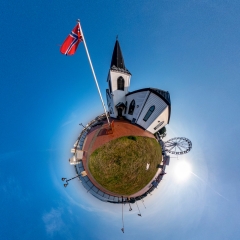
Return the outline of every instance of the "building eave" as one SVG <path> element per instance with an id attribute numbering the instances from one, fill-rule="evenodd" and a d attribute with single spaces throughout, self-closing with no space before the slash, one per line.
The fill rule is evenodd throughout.
<path id="1" fill-rule="evenodd" d="M 115 66 L 113 66 L 109 69 L 114 72 L 119 72 L 124 73 L 131 76 L 133 75 L 126 69 L 118 68 Z"/>

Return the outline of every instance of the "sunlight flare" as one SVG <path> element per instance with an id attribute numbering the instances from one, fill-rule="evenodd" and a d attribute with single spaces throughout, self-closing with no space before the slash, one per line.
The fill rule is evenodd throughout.
<path id="1" fill-rule="evenodd" d="M 180 161 L 176 163 L 174 174 L 177 181 L 180 182 L 186 181 L 189 177 L 191 173 L 191 167 L 189 163 L 185 161 Z"/>

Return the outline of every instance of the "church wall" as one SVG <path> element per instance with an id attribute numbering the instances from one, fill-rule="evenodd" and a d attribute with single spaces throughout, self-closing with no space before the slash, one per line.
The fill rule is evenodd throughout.
<path id="1" fill-rule="evenodd" d="M 144 128 L 147 129 L 160 115 L 165 109 L 167 106 L 167 104 L 158 96 L 153 93 L 151 93 L 148 98 L 146 103 L 140 115 L 137 120 L 137 124 L 138 124 Z M 146 122 L 143 119 L 151 106 L 155 105 L 155 109 L 151 115 Z"/>
<path id="2" fill-rule="evenodd" d="M 137 119 L 138 116 L 141 111 L 149 93 L 149 91 L 142 91 L 144 92 L 139 92 L 126 96 L 127 105 L 127 110 L 126 115 L 125 115 L 127 119 L 132 120 L 133 118 Z M 130 104 L 133 99 L 135 100 L 135 108 L 133 114 L 133 115 L 128 114 Z"/>
<path id="3" fill-rule="evenodd" d="M 121 72 L 118 72 L 110 71 L 110 78 L 109 78 L 111 82 L 112 93 L 113 97 L 112 95 L 113 106 L 112 107 L 114 112 L 114 116 L 112 115 L 113 117 L 117 117 L 118 113 L 117 114 L 117 110 L 115 106 L 120 102 L 121 102 L 125 103 L 126 99 L 126 96 L 125 96 L 128 92 L 128 90 L 130 82 L 130 75 L 125 74 Z M 120 76 L 123 77 L 124 81 L 124 91 L 120 90 L 117 90 L 117 80 Z"/>
<path id="4" fill-rule="evenodd" d="M 109 89 L 106 90 L 106 95 L 108 110 L 111 117 L 115 117 L 114 107 L 113 103 L 112 96 L 110 93 Z"/>
<path id="5" fill-rule="evenodd" d="M 110 78 L 112 86 L 112 90 L 113 92 L 116 91 L 123 93 L 124 93 L 125 96 L 128 92 L 128 90 L 130 83 L 130 75 L 120 72 L 110 71 Z M 124 84 L 124 91 L 118 90 L 117 89 L 117 80 L 120 76 L 124 78 L 125 83 Z"/>
<path id="6" fill-rule="evenodd" d="M 128 95 L 129 91 L 131 75 L 129 71 L 125 67 L 119 43 L 116 41 L 112 57 L 111 66 L 108 75 L 107 79 L 108 83 L 108 88 L 106 92 L 107 96 L 107 100 L 108 110 L 111 117 L 117 118 L 118 114 L 125 116 L 129 120 L 139 125 L 145 129 L 153 133 L 158 131 L 168 123 L 169 116 L 170 112 L 170 108 L 167 104 L 170 100 L 168 93 L 159 89 L 141 89 L 132 93 Z M 135 102 L 134 111 L 132 108 L 132 114 L 129 114 L 129 111 L 133 98 Z M 120 103 L 126 104 L 127 101 L 127 107 L 125 110 L 123 105 L 118 105 L 119 109 L 116 108 L 116 105 Z M 146 112 L 148 117 L 145 122 L 143 119 L 146 115 Z M 154 105 L 156 107 L 151 109 L 149 112 L 150 107 Z M 124 80 L 124 87 L 123 84 L 123 80 L 118 77 L 122 77 Z M 166 102 L 161 99 L 167 99 Z M 118 90 L 118 85 L 120 89 L 124 90 Z M 118 80 L 119 78 L 119 86 L 118 84 Z M 149 113 L 152 111 L 151 115 Z"/>
<path id="7" fill-rule="evenodd" d="M 147 129 L 149 132 L 154 133 L 158 131 L 166 125 L 168 121 L 169 111 L 169 107 L 167 106 L 164 110 L 152 123 Z M 156 126 L 161 125 L 158 127 Z M 155 128 L 157 129 L 154 129 Z"/>

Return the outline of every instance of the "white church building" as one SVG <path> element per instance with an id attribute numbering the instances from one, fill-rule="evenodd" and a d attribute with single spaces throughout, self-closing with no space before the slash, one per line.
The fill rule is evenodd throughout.
<path id="1" fill-rule="evenodd" d="M 110 116 L 113 118 L 125 118 L 129 120 L 133 123 L 139 126 L 152 133 L 154 133 L 158 131 L 167 124 L 169 123 L 170 119 L 171 109 L 171 105 L 170 96 L 169 92 L 154 88 L 145 88 L 129 92 L 131 73 L 127 70 L 125 66 L 123 57 L 120 46 L 118 40 L 116 41 L 113 52 L 111 64 L 107 80 L 108 84 L 108 88 L 106 91 L 108 108 Z"/>

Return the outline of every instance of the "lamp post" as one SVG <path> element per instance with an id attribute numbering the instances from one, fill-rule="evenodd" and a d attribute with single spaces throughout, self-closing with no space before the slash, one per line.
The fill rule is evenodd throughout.
<path id="1" fill-rule="evenodd" d="M 146 210 L 146 207 L 144 203 L 144 201 L 141 197 L 142 204 L 143 204 L 145 208 Z"/>
<path id="2" fill-rule="evenodd" d="M 137 200 L 135 198 L 136 201 L 135 201 L 138 209 L 139 211 L 138 217 L 139 215 L 141 217 L 142 216 L 139 208 L 137 202 Z"/>
<path id="3" fill-rule="evenodd" d="M 74 177 L 70 179 L 68 179 L 63 177 L 62 180 L 63 181 L 67 180 L 66 181 L 66 183 L 64 183 L 64 187 L 67 187 L 68 186 L 68 182 L 80 176 L 81 175 L 78 175 Z"/>
<path id="4" fill-rule="evenodd" d="M 124 225 L 123 212 L 123 195 L 122 198 L 122 220 L 123 228 L 122 226 L 121 230 L 124 234 Z"/>
<path id="5" fill-rule="evenodd" d="M 129 203 L 129 211 L 133 211 L 132 210 L 130 203 L 131 202 L 127 202 Z"/>
<path id="6" fill-rule="evenodd" d="M 86 128 L 82 123 L 78 124 L 83 127 L 85 129 Z"/>

